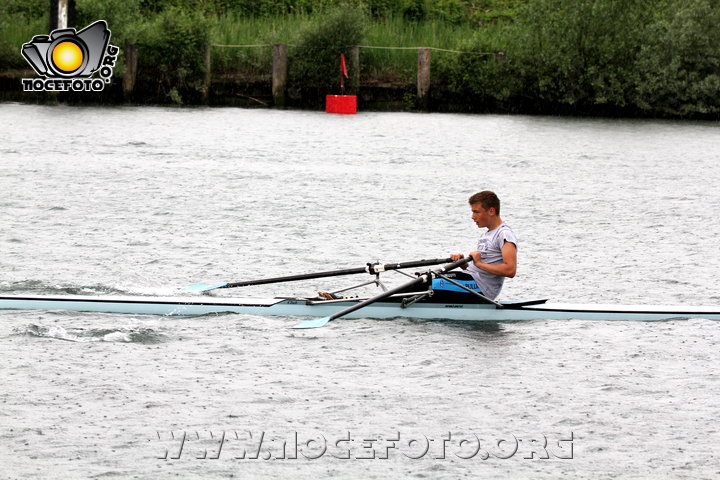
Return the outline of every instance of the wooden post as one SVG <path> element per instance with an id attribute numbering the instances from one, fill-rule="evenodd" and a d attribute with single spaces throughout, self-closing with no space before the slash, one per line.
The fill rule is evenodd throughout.
<path id="1" fill-rule="evenodd" d="M 430 75 L 431 67 L 431 50 L 427 47 L 420 47 L 418 50 L 418 62 L 417 85 L 417 107 L 422 110 L 427 110 L 429 106 Z"/>
<path id="2" fill-rule="evenodd" d="M 204 103 L 208 101 L 209 97 L 212 75 L 212 46 L 209 42 L 206 47 L 205 58 L 204 62 L 205 66 L 205 73 L 204 86 L 203 97 Z"/>
<path id="3" fill-rule="evenodd" d="M 138 53 L 137 45 L 133 44 L 127 44 L 124 51 L 125 61 L 125 71 L 123 77 L 123 94 L 125 99 L 127 100 L 132 97 L 136 80 L 137 73 Z"/>
<path id="4" fill-rule="evenodd" d="M 72 27 L 75 27 L 76 7 L 75 0 L 50 0 L 50 30 L 61 29 Z"/>
<path id="5" fill-rule="evenodd" d="M 350 59 L 350 75 L 351 83 L 350 81 L 351 92 L 355 95 L 359 95 L 360 73 L 359 46 L 354 46 L 349 49 Z"/>
<path id="6" fill-rule="evenodd" d="M 272 94 L 275 107 L 284 108 L 286 105 L 286 90 L 288 67 L 288 44 L 275 44 L 273 47 L 273 57 L 272 64 L 273 68 L 272 73 Z"/>

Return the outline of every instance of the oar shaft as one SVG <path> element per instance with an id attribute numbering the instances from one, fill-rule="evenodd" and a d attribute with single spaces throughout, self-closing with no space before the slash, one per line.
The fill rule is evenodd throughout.
<path id="1" fill-rule="evenodd" d="M 334 320 L 357 310 L 395 294 L 405 289 L 427 281 L 426 277 L 428 274 L 426 273 L 417 278 L 412 281 L 386 291 L 374 297 L 365 300 L 334 314 L 329 317 L 329 321 Z"/>
<path id="2" fill-rule="evenodd" d="M 372 264 L 368 263 L 365 267 L 302 274 L 239 282 L 228 283 L 216 288 L 229 288 L 285 282 L 305 280 L 335 276 L 347 275 L 364 273 L 375 274 L 383 271 L 442 264 L 451 261 L 450 257 L 441 259 L 432 259 L 398 263 L 378 264 Z"/>
<path id="3" fill-rule="evenodd" d="M 410 281 L 356 304 L 345 309 L 330 316 L 328 321 L 334 320 L 360 309 L 366 306 L 391 296 L 404 290 L 419 284 L 431 282 L 433 277 L 442 274 L 459 267 L 469 262 L 473 259 L 469 256 L 456 261 L 436 270 L 427 272 Z"/>

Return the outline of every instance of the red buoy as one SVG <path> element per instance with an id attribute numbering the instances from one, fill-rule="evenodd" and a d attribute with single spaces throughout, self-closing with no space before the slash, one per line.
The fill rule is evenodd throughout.
<path id="1" fill-rule="evenodd" d="M 326 95 L 326 113 L 351 114 L 357 114 L 357 96 L 353 95 Z"/>
<path id="2" fill-rule="evenodd" d="M 357 113 L 357 96 L 353 95 L 344 95 L 345 87 L 345 79 L 348 78 L 348 74 L 344 54 L 340 53 L 340 87 L 341 95 L 326 95 L 326 113 L 353 114 Z"/>

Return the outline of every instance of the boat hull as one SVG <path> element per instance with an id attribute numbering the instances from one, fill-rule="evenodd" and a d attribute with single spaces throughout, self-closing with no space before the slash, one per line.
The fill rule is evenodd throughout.
<path id="1" fill-rule="evenodd" d="M 14 296 L 0 296 L 0 309 L 25 310 L 53 310 L 151 315 L 181 316 L 204 315 L 218 313 L 235 313 L 262 316 L 297 316 L 322 317 L 331 315 L 354 304 L 359 300 L 313 302 L 300 298 L 287 299 L 277 298 L 164 297 L 126 296 L 76 296 L 72 295 L 54 296 L 18 295 Z M 490 321 L 563 320 L 567 319 L 590 320 L 621 320 L 652 321 L 673 319 L 700 318 L 720 320 L 720 307 L 697 306 L 693 307 L 669 306 L 597 305 L 548 303 L 538 302 L 506 302 L 503 309 L 491 304 L 417 302 L 404 308 L 397 302 L 378 302 L 348 315 L 347 318 L 391 318 L 400 317 L 465 321 Z"/>

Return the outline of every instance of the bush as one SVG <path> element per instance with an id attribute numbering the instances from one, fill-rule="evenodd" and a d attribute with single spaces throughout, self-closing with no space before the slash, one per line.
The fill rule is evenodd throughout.
<path id="1" fill-rule="evenodd" d="M 77 12 L 77 28 L 80 29 L 98 20 L 105 20 L 111 32 L 111 44 L 122 47 L 127 43 L 134 43 L 138 40 L 137 36 L 141 19 L 140 0 L 76 0 Z"/>
<path id="2" fill-rule="evenodd" d="M 646 41 L 639 55 L 638 64 L 639 77 L 636 102 L 643 111 L 673 116 L 690 116 L 720 113 L 720 31 L 717 26 L 720 22 L 720 9 L 714 0 L 671 1 L 668 8 L 647 30 Z"/>
<path id="3" fill-rule="evenodd" d="M 512 25 L 500 25 L 490 35 L 487 30 L 479 32 L 473 37 L 462 43 L 459 47 L 460 51 L 476 53 L 464 53 L 448 58 L 438 66 L 437 73 L 448 78 L 448 88 L 471 101 L 477 110 L 499 110 L 512 111 L 518 109 L 523 100 L 520 98 L 524 92 L 523 77 L 520 70 L 522 64 L 517 49 L 513 49 L 512 38 L 516 35 Z"/>
<path id="4" fill-rule="evenodd" d="M 175 103 L 182 103 L 183 96 L 188 96 L 192 102 L 197 102 L 201 98 L 205 88 L 204 81 L 206 71 L 204 61 L 209 39 L 209 25 L 202 13 L 196 10 L 183 10 L 172 7 L 161 12 L 144 25 L 138 41 L 140 49 L 138 69 L 141 83 L 156 85 L 158 95 L 165 96 Z"/>
<path id="5" fill-rule="evenodd" d="M 308 29 L 302 33 L 296 45 L 290 49 L 289 62 L 289 74 L 291 81 L 315 91 L 315 95 L 323 95 L 332 91 L 337 90 L 339 82 L 339 57 L 341 53 L 348 55 L 349 47 L 361 44 L 364 36 L 366 17 L 364 12 L 360 8 L 345 6 L 331 11 Z"/>
<path id="6" fill-rule="evenodd" d="M 521 10 L 518 25 L 523 34 L 518 40 L 524 51 L 520 55 L 530 68 L 523 72 L 528 93 L 535 96 L 540 103 L 551 103 L 583 111 L 627 107 L 631 102 L 637 80 L 635 66 L 637 55 L 643 40 L 642 35 L 652 13 L 642 2 L 628 2 L 621 0 L 598 0 L 583 2 L 565 2 L 561 0 L 541 0 Z"/>

